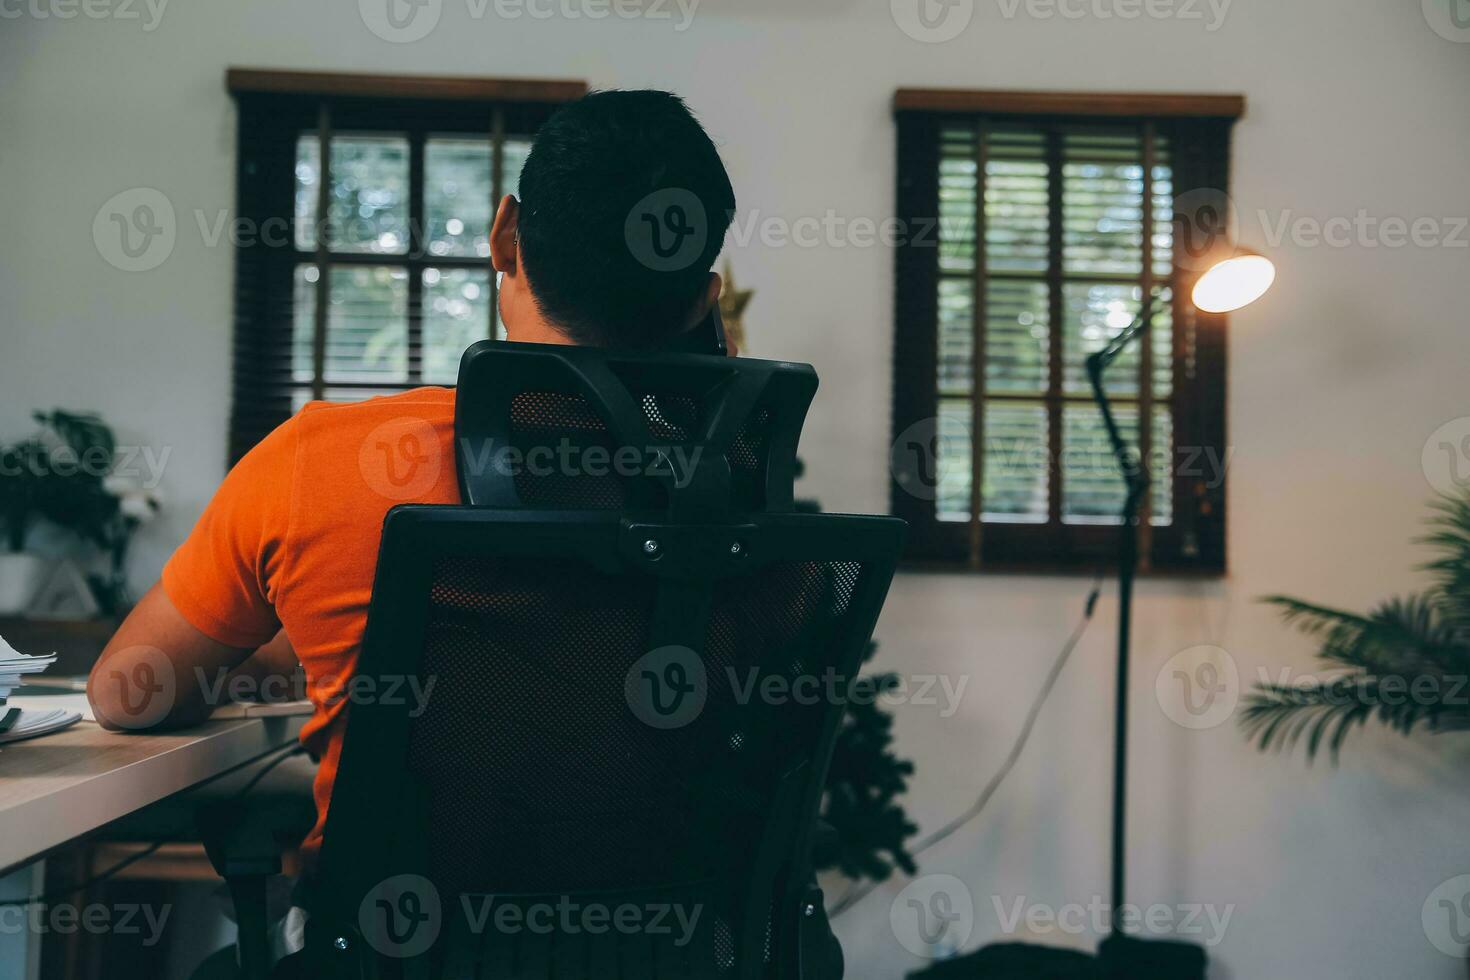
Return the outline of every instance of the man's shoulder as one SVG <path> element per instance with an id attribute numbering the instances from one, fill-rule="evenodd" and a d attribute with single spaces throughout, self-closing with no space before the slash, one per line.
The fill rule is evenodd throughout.
<path id="1" fill-rule="evenodd" d="M 308 402 L 299 413 L 298 420 L 303 429 L 311 431 L 353 429 L 365 426 L 369 428 L 398 419 L 417 419 L 433 424 L 452 423 L 455 403 L 455 389 L 445 387 L 427 386 L 346 403 L 321 401 Z"/>
<path id="2" fill-rule="evenodd" d="M 325 513 L 335 506 L 317 492 L 320 488 L 331 487 L 335 505 L 354 512 L 373 513 L 379 504 L 453 502 L 457 494 L 453 454 L 455 390 L 441 387 L 424 387 L 350 403 L 309 402 L 295 418 L 299 440 L 295 477 L 313 499 L 313 509 Z"/>

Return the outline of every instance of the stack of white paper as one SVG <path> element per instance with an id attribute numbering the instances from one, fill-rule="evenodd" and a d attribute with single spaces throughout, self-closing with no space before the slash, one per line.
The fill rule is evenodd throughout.
<path id="1" fill-rule="evenodd" d="M 56 655 L 34 657 L 19 654 L 0 636 L 0 718 L 7 717 L 6 700 L 14 689 L 24 683 L 27 676 L 40 674 L 55 662 Z M 67 727 L 81 720 L 80 712 L 58 708 L 27 708 L 21 710 L 8 730 L 0 733 L 0 743 L 38 736 Z"/>
<path id="2" fill-rule="evenodd" d="M 82 715 L 78 712 L 59 709 L 21 709 L 19 717 L 8 731 L 0 734 L 0 744 L 42 735 L 69 727 L 82 719 Z"/>
<path id="3" fill-rule="evenodd" d="M 55 662 L 56 656 L 32 657 L 15 653 L 0 637 L 0 701 L 9 696 L 15 688 L 24 683 L 24 676 L 41 673 Z"/>

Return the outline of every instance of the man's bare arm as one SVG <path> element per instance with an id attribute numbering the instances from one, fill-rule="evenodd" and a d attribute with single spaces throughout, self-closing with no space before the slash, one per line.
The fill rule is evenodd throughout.
<path id="1" fill-rule="evenodd" d="M 221 644 L 200 632 L 182 616 L 162 588 L 156 585 L 134 607 L 102 653 L 88 680 L 88 697 L 100 725 L 111 730 L 154 730 L 195 724 L 205 719 L 216 706 L 229 698 L 231 677 L 248 676 L 257 691 L 267 677 L 291 674 L 297 662 L 284 632 L 257 651 Z"/>

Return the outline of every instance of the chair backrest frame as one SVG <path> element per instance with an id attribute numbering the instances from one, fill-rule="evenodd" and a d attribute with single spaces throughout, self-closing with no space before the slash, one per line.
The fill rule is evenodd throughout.
<path id="1" fill-rule="evenodd" d="M 654 453 L 677 442 L 652 431 L 639 399 L 651 392 L 690 399 L 699 406 L 698 430 L 679 442 L 700 447 L 699 464 L 686 474 L 659 467 L 653 476 L 666 496 L 670 515 L 689 520 L 728 520 L 731 514 L 729 451 L 746 423 L 759 408 L 770 413 L 769 443 L 759 465 L 763 512 L 792 511 L 797 445 L 807 410 L 818 386 L 815 373 L 808 364 L 680 353 L 611 351 L 585 347 L 482 341 L 470 347 L 462 358 L 455 428 L 461 499 L 465 505 L 512 509 L 528 508 L 510 468 L 496 454 L 514 445 L 514 405 L 517 395 L 534 390 L 582 398 L 602 418 L 615 443 Z M 630 510 L 652 509 L 651 488 L 635 481 L 627 504 Z"/>
<path id="2" fill-rule="evenodd" d="M 464 505 L 402 505 L 390 511 L 385 520 L 366 634 L 355 674 L 360 691 L 402 690 L 410 679 L 426 690 L 423 663 L 431 591 L 441 560 L 461 558 L 517 563 L 569 559 L 605 575 L 639 577 L 656 590 L 645 649 L 680 646 L 705 656 L 712 605 L 723 586 L 779 567 L 807 563 L 849 563 L 861 568 L 824 656 L 840 678 L 855 679 L 900 555 L 905 524 L 890 517 L 790 513 L 797 438 L 817 380 L 808 366 L 677 354 L 628 355 L 571 348 L 486 343 L 470 348 L 463 362 L 456 425 Z M 308 943 L 318 968 L 336 975 L 379 974 L 380 959 L 364 940 L 359 917 L 375 888 L 395 875 L 422 875 L 428 865 L 427 806 L 410 770 L 411 706 L 406 699 L 379 697 L 352 701 L 326 828 Z M 697 468 L 679 481 L 660 478 L 667 508 L 634 507 L 652 498 L 633 495 L 623 510 L 523 510 L 511 475 L 497 466 L 469 472 L 463 458 L 481 439 L 502 446 L 510 440 L 512 400 L 516 391 L 553 390 L 584 397 L 622 444 L 658 447 L 633 392 L 643 385 L 700 399 L 702 424 L 691 440 L 706 450 Z M 730 897 L 744 906 L 735 939 L 738 969 L 727 980 L 798 976 L 800 968 L 799 903 L 806 899 L 810 839 L 844 706 L 823 705 L 810 750 L 774 781 L 776 790 L 743 893 Z M 732 505 L 727 453 L 739 430 L 759 405 L 771 414 L 774 434 L 761 461 L 765 511 L 745 513 Z M 429 975 L 427 954 L 402 962 L 402 975 Z"/>

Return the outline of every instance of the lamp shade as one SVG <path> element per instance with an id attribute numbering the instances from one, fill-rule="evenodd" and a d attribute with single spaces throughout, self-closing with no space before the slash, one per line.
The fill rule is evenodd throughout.
<path id="1" fill-rule="evenodd" d="M 1226 257 L 1212 265 L 1198 278 L 1192 289 L 1191 300 L 1196 308 L 1207 313 L 1227 313 L 1241 308 L 1256 300 L 1268 290 L 1275 278 L 1275 265 L 1266 257 L 1247 249 L 1237 249 Z"/>

